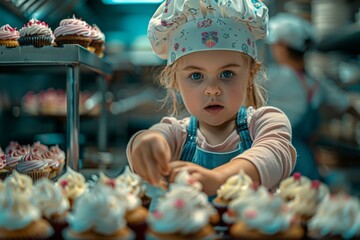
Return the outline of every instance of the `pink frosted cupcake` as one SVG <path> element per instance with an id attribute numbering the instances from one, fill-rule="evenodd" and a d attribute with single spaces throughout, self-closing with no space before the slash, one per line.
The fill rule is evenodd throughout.
<path id="1" fill-rule="evenodd" d="M 55 43 L 59 46 L 61 46 L 67 44 L 78 44 L 86 48 L 88 47 L 91 41 L 91 27 L 84 21 L 73 16 L 72 18 L 65 19 L 61 20 L 60 25 L 60 26 L 56 28 L 54 32 L 55 38 Z"/>
<path id="2" fill-rule="evenodd" d="M 3 180 L 9 175 L 11 174 L 11 171 L 5 168 L 6 166 L 6 156 L 0 147 L 0 179 Z"/>
<path id="3" fill-rule="evenodd" d="M 90 36 L 92 40 L 90 44 L 88 49 L 96 54 L 100 57 L 103 57 L 103 55 L 105 47 L 105 36 L 103 32 L 101 31 L 97 25 L 93 24 L 93 25 L 91 28 L 91 34 Z"/>
<path id="4" fill-rule="evenodd" d="M 59 165 L 57 175 L 58 175 L 63 171 L 65 163 L 65 153 L 64 151 L 60 149 L 58 145 L 56 145 L 51 147 L 50 146 L 50 150 L 53 154 L 53 159 L 59 162 Z"/>
<path id="5" fill-rule="evenodd" d="M 26 148 L 22 148 L 19 144 L 18 146 L 8 148 L 5 153 L 7 154 L 6 157 L 6 159 L 7 163 L 6 168 L 11 171 L 16 168 L 17 165 L 21 160 L 27 153 L 27 152 Z"/>
<path id="6" fill-rule="evenodd" d="M 50 171 L 48 167 L 48 163 L 42 160 L 41 156 L 40 156 L 31 152 L 27 153 L 17 165 L 16 170 L 23 174 L 30 176 L 33 180 L 34 181 L 36 181 L 42 178 L 48 178 Z"/>
<path id="7" fill-rule="evenodd" d="M 51 29 L 45 22 L 34 19 L 36 18 L 32 19 L 19 30 L 20 36 L 19 40 L 18 40 L 21 46 L 28 46 L 41 47 L 51 45 L 51 44 L 53 40 L 53 34 Z"/>
<path id="8" fill-rule="evenodd" d="M 0 46 L 12 47 L 16 47 L 19 46 L 18 40 L 19 38 L 19 32 L 15 29 L 17 28 L 12 28 L 8 23 L 0 28 Z"/>

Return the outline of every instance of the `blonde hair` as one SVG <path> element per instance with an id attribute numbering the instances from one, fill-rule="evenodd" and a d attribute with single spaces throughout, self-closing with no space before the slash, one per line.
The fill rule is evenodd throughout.
<path id="1" fill-rule="evenodd" d="M 263 80 L 266 80 L 266 76 L 265 72 L 261 68 L 262 64 L 258 62 L 251 57 L 245 54 L 241 54 L 249 60 L 250 74 L 251 81 L 249 85 L 247 90 L 247 94 L 245 102 L 245 107 L 253 106 L 256 109 L 266 105 L 267 97 L 266 90 L 259 84 L 257 82 L 258 77 L 262 76 Z M 174 116 L 174 115 L 178 115 L 179 111 L 178 110 L 180 106 L 178 96 L 179 96 L 177 88 L 176 79 L 176 70 L 179 64 L 179 60 L 182 58 L 178 58 L 172 65 L 167 66 L 161 71 L 159 75 L 158 80 L 161 86 L 165 88 L 167 93 L 163 100 L 164 102 L 163 107 L 170 102 L 172 103 L 170 109 L 170 114 Z"/>

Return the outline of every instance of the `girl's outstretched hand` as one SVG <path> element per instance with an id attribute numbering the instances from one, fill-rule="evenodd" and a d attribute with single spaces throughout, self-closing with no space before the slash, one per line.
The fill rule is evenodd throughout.
<path id="1" fill-rule="evenodd" d="M 174 161 L 170 163 L 170 168 L 171 170 L 169 176 L 169 180 L 170 182 L 174 182 L 176 176 L 181 170 L 186 169 L 188 170 L 189 174 L 202 184 L 203 188 L 202 191 L 206 193 L 206 194 L 210 196 L 216 194 L 217 189 L 221 186 L 222 182 L 222 179 L 219 173 L 213 170 L 210 170 L 203 167 L 199 165 L 189 162 L 179 160 L 181 161 Z"/>
<path id="2" fill-rule="evenodd" d="M 161 133 L 152 130 L 148 130 L 139 134 L 135 139 L 133 143 L 131 151 L 131 155 L 132 163 L 134 171 L 151 184 L 154 185 L 158 185 L 160 180 L 161 176 L 168 176 L 170 168 L 169 165 L 171 154 L 170 148 L 166 140 Z"/>

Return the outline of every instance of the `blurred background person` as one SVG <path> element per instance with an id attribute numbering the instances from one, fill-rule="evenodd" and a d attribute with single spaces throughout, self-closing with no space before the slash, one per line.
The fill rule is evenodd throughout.
<path id="1" fill-rule="evenodd" d="M 318 81 L 310 76 L 305 66 L 305 56 L 313 42 L 313 30 L 310 22 L 298 16 L 288 13 L 280 13 L 270 18 L 268 43 L 270 47 L 273 60 L 270 65 L 268 74 L 269 80 L 266 84 L 269 99 L 268 104 L 279 108 L 284 111 L 289 118 L 293 129 L 293 143 L 297 151 L 298 157 L 294 172 L 300 172 L 304 175 L 312 179 L 321 179 L 318 166 L 312 149 L 314 138 L 321 121 L 319 110 L 321 106 L 325 103 L 339 113 L 352 109 L 349 97 L 331 81 Z"/>

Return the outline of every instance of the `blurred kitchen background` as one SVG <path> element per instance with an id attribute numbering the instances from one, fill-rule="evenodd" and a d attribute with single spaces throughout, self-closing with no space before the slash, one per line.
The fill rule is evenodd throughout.
<path id="1" fill-rule="evenodd" d="M 82 169 L 91 169 L 106 168 L 115 175 L 120 172 L 127 163 L 125 149 L 128 140 L 136 131 L 147 128 L 158 121 L 167 114 L 166 108 L 161 110 L 164 93 L 156 83 L 156 74 L 165 62 L 153 54 L 146 36 L 148 21 L 162 1 L 142 1 L 150 3 L 138 3 L 134 0 L 0 0 L 0 25 L 8 24 L 19 29 L 33 17 L 46 22 L 54 31 L 62 19 L 75 16 L 84 20 L 90 24 L 95 24 L 104 32 L 106 45 L 103 60 L 111 65 L 112 77 L 107 83 L 106 105 L 107 111 L 107 127 L 99 130 L 99 118 L 101 102 L 99 95 L 99 80 L 97 74 L 87 72 L 80 75 L 80 133 L 79 140 L 81 165 Z M 292 12 L 313 22 L 316 32 L 316 42 L 314 46 L 320 53 L 311 62 L 313 77 L 325 77 L 327 81 L 333 81 L 351 97 L 360 112 L 360 19 L 360 0 L 265 0 L 272 16 L 279 12 Z M 64 151 L 66 148 L 66 114 L 53 114 L 32 108 L 31 100 L 34 95 L 41 98 L 45 103 L 54 101 L 59 105 L 65 105 L 66 76 L 65 72 L 53 72 L 42 66 L 30 72 L 19 68 L 9 72 L 1 67 L 0 80 L 0 146 L 4 149 L 13 139 L 21 144 L 30 144 L 37 140 L 48 145 L 59 144 Z M 360 119 L 350 114 L 335 115 L 330 107 L 323 106 L 320 112 L 323 119 L 318 133 L 312 141 L 317 160 L 322 172 L 336 185 L 347 186 L 359 195 L 360 175 Z M 99 154 L 98 147 L 99 132 L 106 132 L 106 156 Z M 266 45 L 259 41 L 266 49 L 261 53 L 263 64 L 268 65 L 272 60 Z"/>

